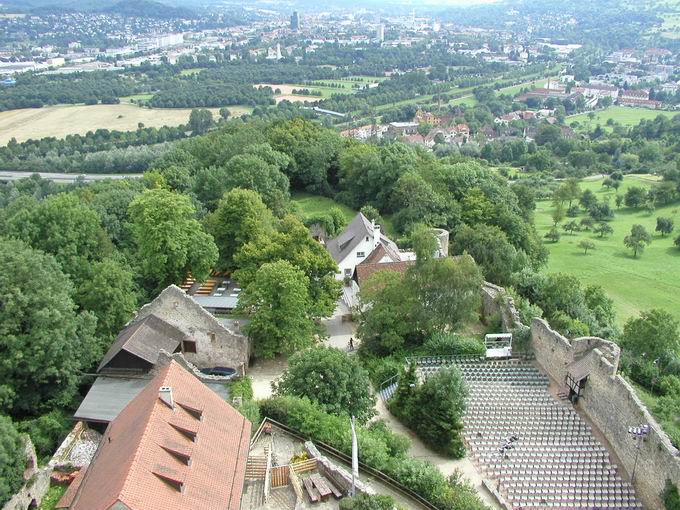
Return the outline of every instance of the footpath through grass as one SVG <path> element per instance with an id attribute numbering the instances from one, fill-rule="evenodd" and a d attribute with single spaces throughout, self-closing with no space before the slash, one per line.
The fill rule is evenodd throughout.
<path id="1" fill-rule="evenodd" d="M 577 275 L 584 283 L 601 285 L 614 301 L 619 323 L 623 324 L 629 317 L 638 315 L 640 311 L 652 308 L 663 308 L 680 320 L 680 251 L 672 242 L 680 233 L 680 203 L 658 208 L 652 213 L 643 209 L 615 208 L 615 192 L 602 187 L 602 178 L 581 182 L 581 188 L 594 191 L 599 200 L 608 200 L 615 209 L 615 218 L 610 223 L 615 233 L 607 238 L 600 238 L 594 233 L 585 231 L 568 234 L 560 227 L 562 237 L 558 243 L 546 243 L 551 255 L 545 272 L 563 272 Z M 629 234 L 633 224 L 642 224 L 652 236 L 653 241 L 636 260 L 631 253 L 623 244 L 624 237 Z M 537 204 L 535 219 L 538 231 L 542 237 L 551 228 L 553 207 L 551 201 L 542 201 Z M 676 229 L 671 235 L 663 237 L 655 232 L 656 220 L 659 216 L 670 217 L 675 220 Z M 655 181 L 651 176 L 629 176 L 624 177 L 623 184 L 618 192 L 622 195 L 630 185 L 648 187 Z M 596 245 L 586 256 L 577 244 L 583 239 L 591 239 Z M 586 215 L 582 213 L 576 218 L 565 218 L 563 224 L 574 219 L 578 221 Z"/>

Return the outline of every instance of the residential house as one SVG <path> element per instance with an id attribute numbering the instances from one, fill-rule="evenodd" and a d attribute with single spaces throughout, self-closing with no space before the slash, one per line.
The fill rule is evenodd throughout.
<path id="1" fill-rule="evenodd" d="M 416 134 L 419 124 L 416 122 L 393 122 L 389 123 L 387 133 L 390 137 L 394 138 L 402 136 L 411 135 Z"/>
<path id="2" fill-rule="evenodd" d="M 175 361 L 170 361 L 145 387 L 108 426 L 91 464 L 82 468 L 56 507 L 71 510 L 182 510 L 240 509 L 249 450 L 251 423 L 221 398 Z"/>
<path id="3" fill-rule="evenodd" d="M 373 260 L 381 254 L 378 261 L 400 261 L 414 258 L 413 254 L 400 252 L 396 244 L 383 233 L 381 227 L 373 221 L 369 220 L 360 212 L 339 236 L 326 242 L 326 248 L 338 265 L 339 269 L 336 278 L 341 280 L 352 277 L 356 266 L 368 257 Z"/>

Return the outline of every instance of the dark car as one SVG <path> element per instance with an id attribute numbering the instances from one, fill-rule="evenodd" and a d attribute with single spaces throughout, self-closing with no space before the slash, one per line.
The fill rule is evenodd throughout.
<path id="1" fill-rule="evenodd" d="M 213 367 L 209 368 L 203 368 L 199 370 L 206 375 L 216 376 L 223 377 L 232 377 L 236 374 L 236 370 L 232 368 L 228 367 Z"/>

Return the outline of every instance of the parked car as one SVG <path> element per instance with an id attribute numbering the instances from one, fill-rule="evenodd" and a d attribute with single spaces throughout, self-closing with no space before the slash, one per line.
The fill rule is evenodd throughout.
<path id="1" fill-rule="evenodd" d="M 199 370 L 206 375 L 217 376 L 222 377 L 226 377 L 230 378 L 236 375 L 236 371 L 234 368 L 226 367 L 212 367 L 208 368 L 203 368 Z"/>

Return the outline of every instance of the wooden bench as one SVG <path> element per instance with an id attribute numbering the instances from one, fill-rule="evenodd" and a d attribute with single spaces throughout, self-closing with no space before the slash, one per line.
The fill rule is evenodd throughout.
<path id="1" fill-rule="evenodd" d="M 340 499 L 344 496 L 343 495 L 341 491 L 328 479 L 325 479 L 326 483 L 329 488 L 335 497 L 335 498 Z"/>
<path id="2" fill-rule="evenodd" d="M 326 482 L 320 475 L 314 475 L 310 477 L 313 484 L 318 491 L 322 501 L 324 501 L 328 499 L 332 493 L 331 489 L 328 486 Z"/>
<path id="3" fill-rule="evenodd" d="M 310 478 L 305 478 L 302 480 L 309 497 L 312 503 L 320 501 L 321 497 L 317 489 L 315 488 L 313 483 Z"/>

